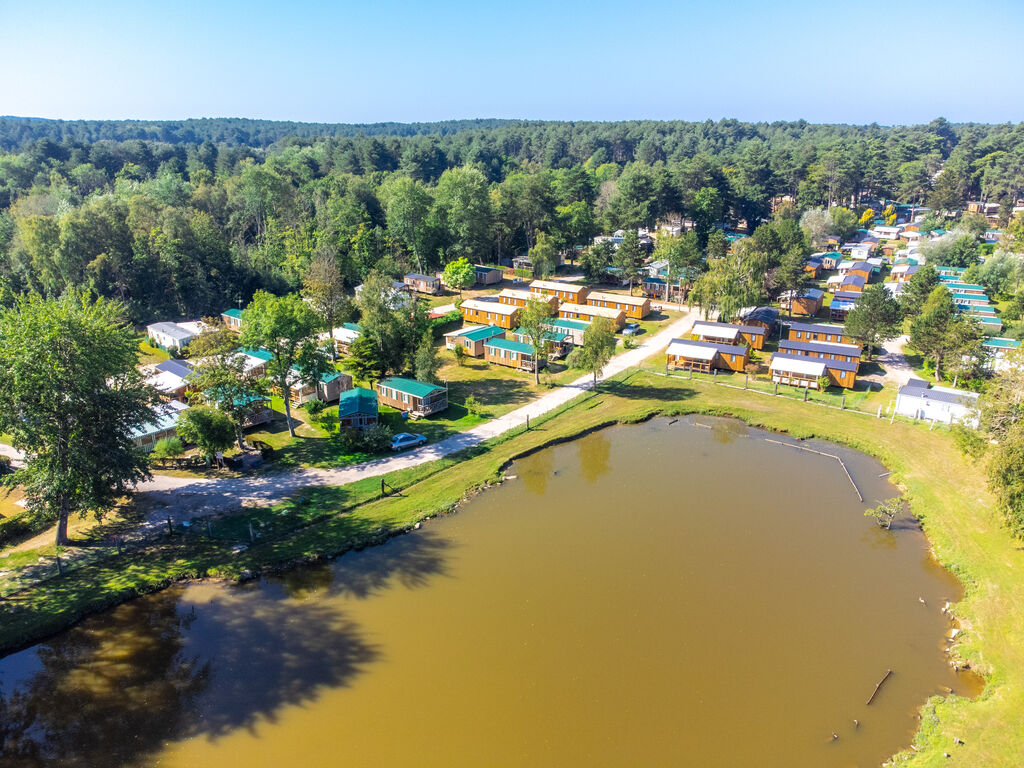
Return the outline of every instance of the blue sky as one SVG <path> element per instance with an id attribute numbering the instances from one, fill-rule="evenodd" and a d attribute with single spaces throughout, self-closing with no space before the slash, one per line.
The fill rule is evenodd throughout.
<path id="1" fill-rule="evenodd" d="M 707 0 L 701 3 L 669 0 L 472 2 L 466 0 L 341 2 L 181 1 L 177 2 L 0 2 L 0 44 L 5 70 L 0 79 L 0 114 L 61 118 L 154 119 L 230 116 L 324 122 L 423 121 L 479 117 L 586 120 L 675 119 L 809 120 L 813 122 L 922 123 L 940 115 L 957 122 L 1017 122 L 1024 119 L 1024 91 L 1019 80 L 1024 64 L 1024 0 L 890 0 L 884 3 L 783 0 Z"/>

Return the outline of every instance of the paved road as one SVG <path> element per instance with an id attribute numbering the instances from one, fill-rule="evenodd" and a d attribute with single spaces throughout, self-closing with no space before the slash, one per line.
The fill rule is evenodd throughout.
<path id="1" fill-rule="evenodd" d="M 251 477 L 214 479 L 183 478 L 159 475 L 139 486 L 139 501 L 150 506 L 149 525 L 158 525 L 168 517 L 176 521 L 248 505 L 265 505 L 285 499 L 303 487 L 322 486 L 340 486 L 360 479 L 379 476 L 400 469 L 419 465 L 476 445 L 524 424 L 527 418 L 534 419 L 566 403 L 593 386 L 593 378 L 588 374 L 560 388 L 554 389 L 526 405 L 498 418 L 438 442 L 409 452 L 339 469 L 298 469 Z M 632 367 L 639 365 L 665 348 L 672 339 L 684 335 L 700 315 L 695 309 L 639 344 L 635 349 L 624 352 L 611 360 L 597 379 L 602 381 Z"/>

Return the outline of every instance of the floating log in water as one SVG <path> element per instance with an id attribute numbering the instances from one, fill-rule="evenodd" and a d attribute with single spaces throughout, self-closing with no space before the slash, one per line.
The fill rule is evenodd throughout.
<path id="1" fill-rule="evenodd" d="M 875 687 L 875 688 L 868 700 L 867 699 L 866 705 L 870 705 L 875 698 L 879 691 L 881 687 L 892 674 L 892 669 L 889 669 L 884 676 Z"/>
<path id="2" fill-rule="evenodd" d="M 769 438 L 765 438 L 766 442 L 809 452 L 834 459 L 839 463 L 858 496 L 859 500 L 863 503 L 864 499 L 856 483 L 852 477 L 844 462 L 839 456 L 810 448 L 802 445 L 797 445 Z"/>

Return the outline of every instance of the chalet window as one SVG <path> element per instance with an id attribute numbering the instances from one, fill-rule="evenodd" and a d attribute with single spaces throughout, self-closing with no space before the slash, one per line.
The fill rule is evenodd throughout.
<path id="1" fill-rule="evenodd" d="M 409 396 L 407 393 L 403 393 L 402 396 L 402 402 L 405 403 L 409 403 Z"/>

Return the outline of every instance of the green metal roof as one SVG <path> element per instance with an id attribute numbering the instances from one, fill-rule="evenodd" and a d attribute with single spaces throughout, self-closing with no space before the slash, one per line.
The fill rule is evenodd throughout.
<path id="1" fill-rule="evenodd" d="M 997 337 L 993 337 L 982 342 L 982 346 L 1015 349 L 1021 347 L 1021 341 L 1013 339 Z"/>
<path id="2" fill-rule="evenodd" d="M 571 319 L 553 318 L 546 322 L 546 325 L 557 328 L 567 328 L 575 330 L 584 331 L 589 327 L 590 323 L 585 321 Z"/>
<path id="3" fill-rule="evenodd" d="M 533 349 L 530 345 L 520 342 L 498 338 L 494 338 L 485 343 L 485 347 L 493 347 L 507 350 L 529 355 L 533 355 Z"/>
<path id="4" fill-rule="evenodd" d="M 444 389 L 440 386 L 402 377 L 391 377 L 385 379 L 380 382 L 380 386 L 389 387 L 404 393 L 421 398 L 426 397 L 438 390 Z"/>
<path id="5" fill-rule="evenodd" d="M 486 340 L 493 337 L 504 333 L 504 329 L 491 325 L 473 329 L 465 333 L 459 334 L 462 337 L 474 341 Z"/>
<path id="6" fill-rule="evenodd" d="M 238 350 L 244 354 L 245 354 L 267 362 L 273 359 L 273 355 L 266 350 L 261 348 L 257 349 L 243 347 Z"/>
<path id="7" fill-rule="evenodd" d="M 242 310 L 236 308 L 232 308 L 225 311 L 221 314 L 235 318 L 241 319 L 242 315 Z"/>
<path id="8" fill-rule="evenodd" d="M 378 399 L 375 391 L 364 388 L 355 388 L 341 393 L 339 399 L 338 412 L 339 418 L 356 414 L 371 414 L 376 415 L 378 411 Z"/>
<path id="9" fill-rule="evenodd" d="M 541 335 L 544 339 L 552 341 L 561 342 L 565 335 L 564 333 L 555 333 L 551 331 L 546 331 Z M 512 335 L 529 337 L 531 335 L 523 328 L 517 328 Z"/>
<path id="10" fill-rule="evenodd" d="M 357 333 L 361 333 L 362 329 L 360 325 L 355 323 L 343 323 L 342 327 L 346 329 Z"/>

